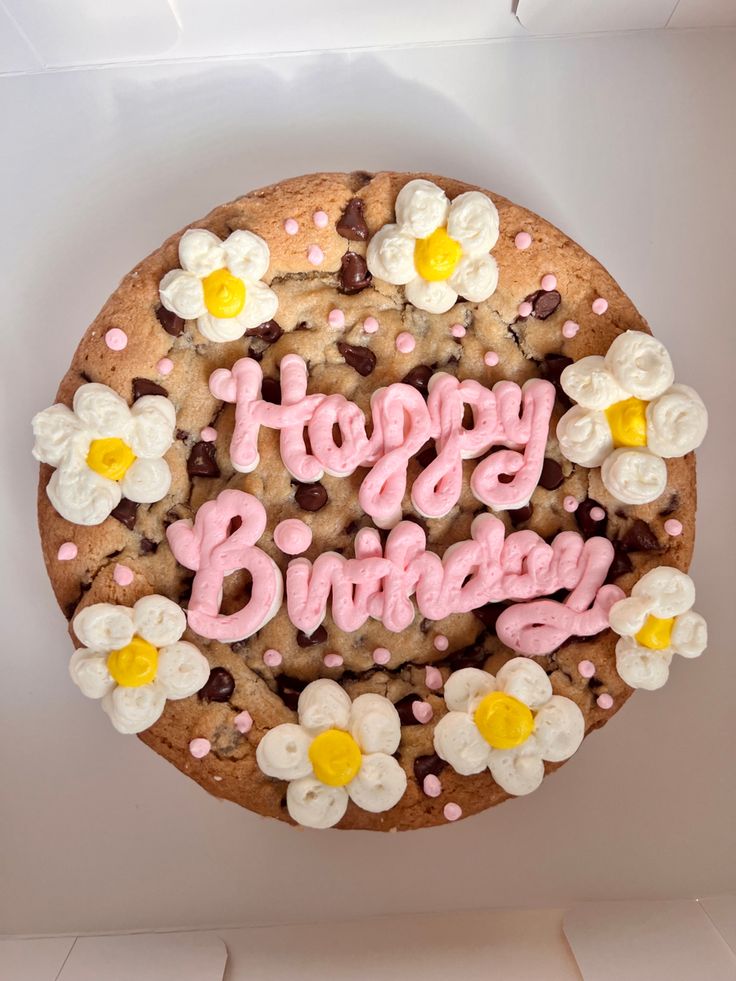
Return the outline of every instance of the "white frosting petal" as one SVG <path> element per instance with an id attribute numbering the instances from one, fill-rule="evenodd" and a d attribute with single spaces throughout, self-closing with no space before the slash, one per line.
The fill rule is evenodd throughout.
<path id="1" fill-rule="evenodd" d="M 515 657 L 504 664 L 496 674 L 496 682 L 498 689 L 526 704 L 530 708 L 535 710 L 547 703 L 552 696 L 552 686 L 544 669 L 535 661 L 526 657 Z"/>
<path id="2" fill-rule="evenodd" d="M 615 447 L 609 425 L 603 412 L 589 409 L 576 405 L 563 415 L 557 425 L 556 434 L 563 456 L 572 462 L 587 467 L 599 467 Z"/>
<path id="3" fill-rule="evenodd" d="M 624 503 L 637 505 L 653 502 L 664 492 L 667 484 L 667 467 L 662 459 L 645 449 L 623 447 L 613 451 L 601 465 L 601 478 L 606 489 L 618 500 Z"/>
<path id="4" fill-rule="evenodd" d="M 585 729 L 584 717 L 578 705 L 570 699 L 554 694 L 536 715 L 534 732 L 542 759 L 552 762 L 557 762 L 568 759 L 576 752 L 583 740 Z"/>
<path id="5" fill-rule="evenodd" d="M 509 794 L 520 796 L 533 792 L 542 782 L 544 775 L 544 766 L 542 758 L 538 751 L 535 740 L 533 736 L 520 746 L 509 750 L 492 750 L 490 754 L 489 768 L 496 783 Z"/>
<path id="6" fill-rule="evenodd" d="M 225 343 L 239 339 L 247 328 L 243 325 L 239 317 L 219 319 L 206 312 L 197 318 L 197 327 L 199 331 L 206 339 L 218 343 Z"/>
<path id="7" fill-rule="evenodd" d="M 101 704 L 116 730 L 124 734 L 132 734 L 141 732 L 153 725 L 161 715 L 165 706 L 166 699 L 160 687 L 154 683 L 137 687 L 117 687 L 103 697 Z"/>
<path id="8" fill-rule="evenodd" d="M 494 676 L 480 669 L 468 667 L 451 673 L 444 685 L 445 702 L 449 711 L 472 712 L 485 695 L 495 690 L 497 686 Z"/>
<path id="9" fill-rule="evenodd" d="M 56 404 L 33 416 L 32 425 L 35 441 L 32 455 L 38 460 L 56 467 L 62 463 L 71 441 L 80 432 L 81 424 L 73 412 L 63 404 Z"/>
<path id="10" fill-rule="evenodd" d="M 182 236 L 179 243 L 179 257 L 183 269 L 200 277 L 205 277 L 214 271 L 226 266 L 226 251 L 220 239 L 213 233 L 203 229 L 189 229 Z"/>
<path id="11" fill-rule="evenodd" d="M 408 302 L 418 309 L 437 314 L 447 312 L 457 302 L 457 292 L 450 287 L 447 281 L 427 281 L 417 276 L 405 285 L 405 295 Z"/>
<path id="12" fill-rule="evenodd" d="M 263 283 L 259 282 L 249 282 L 246 289 L 246 298 L 244 308 L 235 319 L 245 331 L 274 318 L 278 309 L 278 299 L 276 293 Z M 223 321 L 218 321 L 219 325 Z"/>
<path id="13" fill-rule="evenodd" d="M 181 641 L 168 645 L 159 651 L 156 680 L 167 698 L 173 700 L 189 697 L 201 689 L 209 679 L 210 669 L 208 661 L 193 644 Z"/>
<path id="14" fill-rule="evenodd" d="M 652 451 L 666 458 L 683 456 L 695 449 L 701 444 L 706 434 L 708 423 L 708 414 L 704 404 L 695 390 L 688 386 L 679 384 L 672 386 L 663 394 L 648 404 L 646 409 L 647 431 L 647 444 Z"/>
<path id="15" fill-rule="evenodd" d="M 489 252 L 497 242 L 499 230 L 499 216 L 495 205 L 487 195 L 477 191 L 470 191 L 459 195 L 451 203 L 447 221 L 447 230 L 449 235 L 460 243 L 465 255 L 476 256 Z M 467 296 L 463 290 L 458 291 Z"/>
<path id="16" fill-rule="evenodd" d="M 569 397 L 584 408 L 602 410 L 617 402 L 628 398 L 629 394 L 617 382 L 602 356 L 592 355 L 583 358 L 567 366 L 560 375 L 561 387 Z"/>
<path id="17" fill-rule="evenodd" d="M 669 354 L 662 343 L 650 335 L 639 331 L 626 331 L 613 341 L 605 357 L 606 365 L 622 388 L 629 394 L 644 400 L 650 400 L 661 394 L 672 385 L 674 378 L 674 370 Z"/>
<path id="18" fill-rule="evenodd" d="M 296 780 L 312 773 L 312 767 L 308 754 L 311 738 L 301 726 L 289 722 L 277 726 L 266 733 L 258 744 L 256 755 L 258 765 L 265 775 L 287 780 Z"/>
<path id="19" fill-rule="evenodd" d="M 406 774 L 394 756 L 381 752 L 364 755 L 359 773 L 347 786 L 347 792 L 355 804 L 362 809 L 374 813 L 383 812 L 395 806 L 404 794 L 407 784 Z"/>
<path id="20" fill-rule="evenodd" d="M 172 270 L 164 276 L 159 285 L 159 293 L 162 304 L 165 308 L 186 320 L 196 319 L 206 311 L 202 281 L 197 275 L 179 270 Z"/>
<path id="21" fill-rule="evenodd" d="M 115 688 L 115 682 L 107 670 L 107 657 L 84 647 L 75 651 L 69 662 L 69 672 L 73 681 L 80 689 L 85 696 L 95 699 L 101 698 Z"/>
<path id="22" fill-rule="evenodd" d="M 633 638 L 623 637 L 616 644 L 616 665 L 617 673 L 626 684 L 635 689 L 655 690 L 661 688 L 667 681 L 669 674 L 669 666 L 672 659 L 672 652 L 669 648 L 657 651 L 640 646 Z"/>
<path id="23" fill-rule="evenodd" d="M 348 730 L 351 710 L 351 699 L 345 690 L 334 680 L 326 679 L 319 679 L 307 685 L 298 697 L 298 715 L 300 724 L 313 735 L 333 728 Z"/>
<path id="24" fill-rule="evenodd" d="M 91 470 L 76 454 L 73 460 L 65 461 L 60 468 L 53 472 L 46 487 L 47 496 L 58 513 L 67 520 L 73 523 L 86 526 L 97 525 L 104 521 L 120 501 L 122 494 L 120 485 Z"/>
<path id="25" fill-rule="evenodd" d="M 676 653 L 688 658 L 699 657 L 707 647 L 707 624 L 704 618 L 694 611 L 690 610 L 676 617 L 671 638 L 671 645 Z"/>
<path id="26" fill-rule="evenodd" d="M 222 245 L 226 255 L 227 267 L 233 275 L 242 279 L 248 283 L 259 280 L 267 273 L 270 257 L 268 245 L 262 238 L 247 230 L 234 230 Z"/>
<path id="27" fill-rule="evenodd" d="M 401 735 L 401 724 L 398 712 L 389 699 L 375 693 L 366 693 L 357 697 L 352 705 L 350 727 L 350 731 L 363 753 L 374 753 L 393 754 L 399 746 Z"/>
<path id="28" fill-rule="evenodd" d="M 312 776 L 307 776 L 289 783 L 286 796 L 288 811 L 293 820 L 301 826 L 318 829 L 323 829 L 331 827 L 338 823 L 346 811 L 349 799 L 346 790 L 342 787 L 332 787 L 322 783 Z"/>
<path id="29" fill-rule="evenodd" d="M 162 459 L 148 459 L 138 458 L 125 473 L 120 485 L 123 495 L 127 498 L 137 503 L 152 503 L 160 500 L 166 496 L 171 485 L 171 475 L 167 462 Z"/>
<path id="30" fill-rule="evenodd" d="M 380 280 L 396 285 L 404 285 L 416 276 L 414 260 L 415 239 L 399 230 L 397 225 L 391 224 L 382 227 L 371 239 L 368 245 L 366 258 L 369 271 Z"/>
<path id="31" fill-rule="evenodd" d="M 106 603 L 100 603 L 86 607 L 76 615 L 72 623 L 73 631 L 82 645 L 94 651 L 106 653 L 126 646 L 131 640 L 134 634 L 133 612 L 130 608 Z"/>
<path id="32" fill-rule="evenodd" d="M 186 615 L 179 605 L 166 597 L 156 594 L 143 597 L 136 602 L 132 610 L 132 617 L 135 633 L 150 643 L 159 648 L 173 644 L 180 639 L 186 628 Z"/>
<path id="33" fill-rule="evenodd" d="M 488 765 L 490 747 L 479 731 L 470 715 L 464 712 L 451 711 L 440 719 L 434 730 L 434 749 L 438 756 L 450 764 L 457 773 L 464 775 L 479 773 Z"/>
<path id="34" fill-rule="evenodd" d="M 445 225 L 450 206 L 449 201 L 443 190 L 431 182 L 423 179 L 416 179 L 407 183 L 398 194 L 395 205 L 396 220 L 401 228 L 417 238 L 425 238 L 439 227 Z"/>
<path id="35" fill-rule="evenodd" d="M 139 398 L 134 404 L 131 410 L 133 422 L 130 441 L 131 448 L 137 457 L 154 458 L 163 456 L 173 442 L 176 417 L 176 412 L 172 403 L 167 397 L 151 395 Z"/>
<path id="36" fill-rule="evenodd" d="M 73 400 L 73 410 L 78 419 L 87 426 L 93 438 L 100 437 L 116 437 L 125 439 L 131 427 L 131 414 L 127 402 L 109 387 L 98 383 L 89 383 L 81 386 L 76 390 Z"/>
<path id="37" fill-rule="evenodd" d="M 695 587 L 691 578 L 680 570 L 666 566 L 660 566 L 646 573 L 632 588 L 632 596 L 650 598 L 652 614 L 660 618 L 674 617 L 686 612 L 693 606 L 695 599 Z"/>
<path id="38" fill-rule="evenodd" d="M 612 606 L 609 615 L 609 623 L 612 629 L 621 636 L 633 636 L 640 631 L 652 609 L 652 601 L 649 597 L 632 595 L 617 602 Z"/>
<path id="39" fill-rule="evenodd" d="M 453 291 L 461 295 L 471 302 L 480 302 L 491 296 L 496 290 L 499 275 L 496 261 L 491 255 L 482 254 L 473 257 L 465 256 L 461 259 L 448 282 Z"/>

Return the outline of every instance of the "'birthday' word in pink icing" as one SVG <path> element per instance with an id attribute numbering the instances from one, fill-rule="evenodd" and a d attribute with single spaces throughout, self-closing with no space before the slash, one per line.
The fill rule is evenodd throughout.
<path id="1" fill-rule="evenodd" d="M 360 529 L 355 540 L 355 558 L 349 559 L 335 552 L 322 553 L 313 563 L 302 557 L 291 561 L 286 572 L 287 612 L 292 623 L 309 636 L 324 621 L 330 596 L 332 617 L 337 628 L 349 632 L 359 629 L 370 617 L 381 621 L 390 631 L 401 632 L 413 622 L 417 609 L 422 617 L 438 621 L 454 613 L 465 613 L 491 602 L 516 601 L 498 619 L 495 632 L 510 649 L 532 656 L 551 652 L 572 635 L 590 636 L 607 628 L 610 606 L 625 595 L 616 585 L 603 585 L 613 556 L 613 545 L 605 538 L 593 537 L 585 541 L 576 532 L 562 532 L 549 544 L 529 529 L 505 536 L 504 523 L 489 513 L 474 519 L 470 539 L 449 547 L 442 558 L 426 550 L 425 532 L 414 522 L 401 522 L 393 528 L 383 548 L 378 531 L 372 528 Z M 250 637 L 274 616 L 283 595 L 281 572 L 269 557 L 255 545 L 265 528 L 266 512 L 257 498 L 238 490 L 227 490 L 198 509 L 194 523 L 180 519 L 166 530 L 175 559 L 195 572 L 187 616 L 191 628 L 203 636 L 229 643 Z M 250 599 L 237 614 L 219 614 L 224 577 L 238 569 L 248 569 L 253 579 Z M 549 599 L 527 602 L 562 589 L 571 591 L 563 603 Z M 238 529 L 231 531 L 235 517 L 242 519 Z"/>
<path id="2" fill-rule="evenodd" d="M 210 377 L 209 388 L 217 398 L 236 405 L 236 417 L 230 452 L 234 468 L 248 473 L 259 464 L 258 438 L 261 425 L 280 431 L 280 456 L 292 476 L 300 482 L 315 482 L 325 473 L 345 477 L 360 467 L 370 468 L 359 489 L 359 504 L 380 528 L 392 528 L 401 518 L 409 460 L 432 438 L 438 455 L 417 477 L 410 492 L 413 505 L 424 517 L 437 518 L 446 515 L 459 500 L 462 487 L 462 460 L 477 458 L 498 444 L 504 447 L 477 464 L 469 486 L 477 499 L 495 510 L 515 509 L 526 505 L 540 477 L 554 397 L 554 386 L 541 379 L 530 380 L 521 387 L 510 381 L 499 381 L 491 390 L 471 378 L 463 381 L 444 372 L 431 377 L 427 402 L 411 385 L 395 383 L 374 392 L 371 399 L 372 433 L 368 438 L 364 413 L 342 395 L 307 394 L 307 367 L 301 356 L 288 354 L 280 362 L 282 402 L 274 405 L 261 399 L 262 372 L 259 364 L 249 357 L 236 362 L 232 369 L 217 369 Z M 466 405 L 472 412 L 473 428 L 464 428 L 463 417 Z M 308 434 L 311 451 L 306 450 L 305 427 Z M 340 439 L 335 439 L 333 428 L 339 429 Z"/>

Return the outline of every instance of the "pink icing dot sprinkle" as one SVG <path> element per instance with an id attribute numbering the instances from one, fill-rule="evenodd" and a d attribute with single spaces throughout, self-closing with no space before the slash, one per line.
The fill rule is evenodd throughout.
<path id="1" fill-rule="evenodd" d="M 606 513 L 604 509 L 600 507 L 593 507 L 590 511 L 590 516 L 593 521 L 601 521 L 606 518 Z"/>
<path id="2" fill-rule="evenodd" d="M 116 564 L 114 568 L 113 575 L 114 581 L 119 585 L 124 587 L 129 585 L 133 582 L 134 574 L 130 568 L 121 564 Z"/>
<path id="3" fill-rule="evenodd" d="M 608 710 L 613 706 L 613 699 L 611 695 L 606 693 L 600 695 L 597 699 L 597 704 L 601 709 Z"/>
<path id="4" fill-rule="evenodd" d="M 209 740 L 205 738 L 195 738 L 190 741 L 189 746 L 190 754 L 197 759 L 201 759 L 207 756 L 211 749 L 211 744 Z"/>
<path id="5" fill-rule="evenodd" d="M 447 650 L 449 646 L 449 639 L 444 635 L 440 634 L 435 637 L 433 642 L 435 649 L 441 652 Z"/>
<path id="6" fill-rule="evenodd" d="M 390 660 L 391 655 L 388 649 L 382 647 L 378 647 L 373 652 L 373 662 L 381 666 L 387 664 Z"/>
<path id="7" fill-rule="evenodd" d="M 434 713 L 432 707 L 429 703 L 422 701 L 414 701 L 411 706 L 412 713 L 417 720 L 422 724 L 428 723 L 432 718 Z"/>
<path id="8" fill-rule="evenodd" d="M 400 332 L 396 339 L 396 349 L 401 353 L 409 353 L 413 351 L 416 345 L 415 337 L 408 332 Z"/>
<path id="9" fill-rule="evenodd" d="M 315 226 L 320 229 L 326 227 L 328 223 L 329 219 L 327 213 L 321 210 L 319 210 L 313 213 L 313 222 Z"/>
<path id="10" fill-rule="evenodd" d="M 376 318 L 370 316 L 364 319 L 363 326 L 363 330 L 367 333 L 371 334 L 377 332 L 379 327 L 379 324 Z"/>
<path id="11" fill-rule="evenodd" d="M 281 551 L 289 555 L 297 555 L 307 550 L 312 543 L 312 531 L 306 523 L 299 519 L 294 518 L 282 521 L 274 529 L 274 542 Z"/>
<path id="12" fill-rule="evenodd" d="M 439 690 L 444 685 L 443 677 L 439 669 L 433 666 L 427 666 L 425 669 L 425 685 L 431 690 Z"/>
<path id="13" fill-rule="evenodd" d="M 557 285 L 557 280 L 555 274 L 547 274 L 542 277 L 541 284 L 541 288 L 546 291 L 551 291 L 555 289 Z"/>
<path id="14" fill-rule="evenodd" d="M 608 308 L 608 301 L 602 297 L 598 297 L 593 301 L 592 306 L 592 310 L 595 314 L 600 315 L 604 314 Z"/>
<path id="15" fill-rule="evenodd" d="M 453 337 L 458 338 L 463 338 L 466 334 L 466 329 L 461 323 L 457 323 L 452 325 L 451 329 L 451 333 Z"/>
<path id="16" fill-rule="evenodd" d="M 344 313 L 341 309 L 335 308 L 328 313 L 328 322 L 331 328 L 342 329 L 345 325 L 345 317 Z"/>
<path id="17" fill-rule="evenodd" d="M 595 665 L 589 660 L 581 660 L 578 665 L 578 671 L 581 677 L 588 679 L 593 677 L 595 673 Z"/>
<path id="18" fill-rule="evenodd" d="M 563 325 L 562 329 L 562 333 L 565 338 L 573 338 L 577 334 L 579 330 L 579 326 L 575 321 L 567 320 Z"/>
<path id="19" fill-rule="evenodd" d="M 446 804 L 443 810 L 444 817 L 451 822 L 458 820 L 462 817 L 462 808 L 457 803 L 451 802 Z"/>
<path id="20" fill-rule="evenodd" d="M 173 370 L 174 365 L 172 360 L 166 357 L 164 357 L 158 361 L 156 367 L 159 374 L 163 376 L 169 375 Z"/>
<path id="21" fill-rule="evenodd" d="M 288 235 L 296 235 L 299 230 L 299 226 L 297 221 L 293 218 L 287 218 L 284 223 L 284 229 Z"/>
<path id="22" fill-rule="evenodd" d="M 667 534 L 674 537 L 681 535 L 683 530 L 683 525 L 678 519 L 668 519 L 664 524 L 664 529 Z"/>
<path id="23" fill-rule="evenodd" d="M 579 508 L 579 503 L 572 495 L 567 495 L 563 501 L 563 506 L 565 511 L 571 513 L 575 512 Z"/>
<path id="24" fill-rule="evenodd" d="M 439 778 L 433 774 L 429 774 L 424 778 L 423 785 L 423 791 L 426 796 L 435 798 L 441 795 L 442 787 Z"/>
<path id="25" fill-rule="evenodd" d="M 487 351 L 484 357 L 484 363 L 489 367 L 495 367 L 499 362 L 499 356 L 496 352 L 492 351 Z"/>
<path id="26" fill-rule="evenodd" d="M 532 310 L 532 304 L 528 301 L 524 301 L 519 304 L 518 311 L 518 315 L 521 317 L 527 317 L 531 314 Z"/>
<path id="27" fill-rule="evenodd" d="M 309 262 L 314 265 L 318 265 L 322 263 L 324 259 L 324 254 L 322 249 L 317 244 L 311 244 L 308 249 L 307 256 Z"/>
<path id="28" fill-rule="evenodd" d="M 217 432 L 214 428 L 210 427 L 206 427 L 201 430 L 200 439 L 205 442 L 214 442 L 217 437 Z"/>
<path id="29" fill-rule="evenodd" d="M 336 653 L 329 653 L 324 656 L 323 661 L 324 665 L 329 668 L 333 668 L 341 666 L 343 663 L 343 657 Z"/>
<path id="30" fill-rule="evenodd" d="M 249 712 L 246 710 L 237 714 L 233 720 L 234 727 L 242 734 L 248 733 L 251 729 L 253 724 L 253 720 Z"/>
<path id="31" fill-rule="evenodd" d="M 75 559 L 78 554 L 78 550 L 77 545 L 72 542 L 64 542 L 59 548 L 57 555 L 57 559 L 60 561 L 69 561 Z"/>
<path id="32" fill-rule="evenodd" d="M 281 653 L 274 649 L 267 649 L 263 655 L 263 661 L 266 666 L 271 667 L 278 667 L 282 662 L 283 658 Z"/>
<path id="33" fill-rule="evenodd" d="M 532 242 L 532 236 L 527 232 L 521 231 L 515 237 L 514 242 L 517 249 L 522 250 L 528 249 Z"/>
<path id="34" fill-rule="evenodd" d="M 112 328 L 105 333 L 105 342 L 110 349 L 116 351 L 121 351 L 127 346 L 128 340 L 127 336 L 124 331 L 118 328 Z"/>

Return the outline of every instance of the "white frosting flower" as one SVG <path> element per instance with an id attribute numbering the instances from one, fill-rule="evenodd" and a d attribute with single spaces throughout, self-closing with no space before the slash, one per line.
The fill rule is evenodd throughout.
<path id="1" fill-rule="evenodd" d="M 498 239 L 499 221 L 496 207 L 487 195 L 477 191 L 463 193 L 450 202 L 443 190 L 427 180 L 417 179 L 406 184 L 398 194 L 395 205 L 396 223 L 383 226 L 372 238 L 367 249 L 367 268 L 378 278 L 395 285 L 404 285 L 407 300 L 417 308 L 433 313 L 446 313 L 456 302 L 459 294 L 472 302 L 484 301 L 495 291 L 498 280 L 498 266 L 489 252 Z"/>
<path id="2" fill-rule="evenodd" d="M 183 234 L 179 243 L 179 257 L 182 268 L 169 271 L 161 281 L 159 289 L 162 304 L 168 310 L 187 320 L 196 319 L 198 328 L 205 338 L 217 342 L 232 341 L 242 337 L 245 331 L 273 318 L 278 307 L 277 295 L 261 281 L 269 266 L 270 254 L 267 243 L 254 233 L 244 230 L 235 230 L 224 242 L 211 232 L 201 229 L 190 229 Z"/>
<path id="3" fill-rule="evenodd" d="M 138 600 L 132 608 L 105 603 L 88 606 L 73 619 L 73 630 L 83 646 L 73 654 L 69 666 L 71 678 L 86 696 L 102 700 L 102 707 L 120 733 L 138 733 L 150 727 L 161 716 L 167 699 L 176 700 L 191 696 L 206 684 L 210 671 L 208 661 L 193 644 L 180 640 L 186 626 L 186 615 L 177 604 L 160 595 L 151 595 Z"/>
<path id="4" fill-rule="evenodd" d="M 614 604 L 609 613 L 610 627 L 621 636 L 616 647 L 616 663 L 619 676 L 631 687 L 652 690 L 662 687 L 668 679 L 670 662 L 675 653 L 691 658 L 701 655 L 707 646 L 707 625 L 703 617 L 692 610 L 695 597 L 695 589 L 691 578 L 679 570 L 669 567 L 658 567 L 645 574 L 634 586 L 630 596 Z"/>
<path id="5" fill-rule="evenodd" d="M 691 387 L 675 384 L 672 363 L 664 346 L 650 335 L 636 331 L 628 331 L 616 337 L 605 356 L 588 356 L 566 367 L 561 376 L 562 389 L 578 404 L 562 416 L 557 427 L 557 436 L 563 455 L 572 462 L 587 467 L 601 466 L 601 478 L 604 485 L 615 498 L 627 504 L 645 504 L 657 500 L 667 485 L 667 468 L 663 458 L 681 457 L 698 447 L 706 434 L 708 416 L 703 402 Z"/>
<path id="6" fill-rule="evenodd" d="M 298 708 L 299 724 L 281 724 L 265 734 L 257 748 L 257 761 L 262 772 L 268 776 L 289 781 L 286 798 L 289 815 L 300 825 L 315 828 L 333 827 L 343 817 L 350 798 L 360 808 L 374 813 L 388 810 L 400 800 L 406 788 L 406 775 L 393 755 L 400 742 L 401 728 L 398 712 L 388 698 L 375 694 L 363 694 L 353 701 L 340 685 L 330 679 L 321 679 L 307 685 L 299 697 Z"/>
<path id="7" fill-rule="evenodd" d="M 451 674 L 444 686 L 445 699 L 449 711 L 437 724 L 434 734 L 435 752 L 461 775 L 480 773 L 488 766 L 495 781 L 511 795 L 529 794 L 541 784 L 544 774 L 544 761 L 558 762 L 567 759 L 576 752 L 584 736 L 584 718 L 578 706 L 570 699 L 553 694 L 550 681 L 542 667 L 534 661 L 524 657 L 516 657 L 507 662 L 495 676 L 477 668 L 465 668 Z"/>
<path id="8" fill-rule="evenodd" d="M 90 383 L 81 386 L 74 395 L 72 411 L 62 404 L 56 404 L 36 415 L 32 422 L 35 439 L 33 454 L 35 458 L 56 468 L 47 485 L 47 494 L 57 512 L 70 522 L 82 525 L 96 525 L 105 520 L 123 497 L 138 503 L 152 503 L 162 499 L 170 489 L 171 477 L 168 465 L 162 458 L 173 442 L 176 417 L 174 406 L 169 399 L 162 396 L 142 396 L 130 408 L 122 397 L 104 384 Z"/>

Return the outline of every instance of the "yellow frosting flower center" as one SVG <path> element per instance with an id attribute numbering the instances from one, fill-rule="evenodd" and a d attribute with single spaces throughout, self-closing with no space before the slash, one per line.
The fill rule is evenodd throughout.
<path id="1" fill-rule="evenodd" d="M 323 783 L 335 787 L 344 786 L 354 779 L 360 769 L 362 758 L 360 749 L 354 738 L 347 732 L 335 729 L 330 729 L 318 735 L 313 741 L 308 753 L 316 778 Z"/>
<path id="2" fill-rule="evenodd" d="M 607 419 L 612 435 L 615 447 L 634 446 L 643 446 L 647 445 L 646 420 L 646 408 L 649 403 L 634 396 L 610 405 L 605 411 Z"/>
<path id="3" fill-rule="evenodd" d="M 112 651 L 107 658 L 107 667 L 110 674 L 119 685 L 126 687 L 137 687 L 150 683 L 156 676 L 158 656 L 157 648 L 136 634 L 125 647 Z"/>
<path id="4" fill-rule="evenodd" d="M 236 317 L 243 309 L 246 298 L 246 288 L 244 282 L 230 273 L 225 267 L 213 272 L 202 280 L 205 304 L 210 314 L 220 319 L 226 319 Z"/>
<path id="5" fill-rule="evenodd" d="M 534 729 L 534 721 L 532 713 L 528 706 L 514 697 L 503 692 L 495 691 L 485 696 L 475 711 L 474 721 L 483 738 L 495 749 L 508 749 L 518 746 L 528 739 Z"/>
<path id="6" fill-rule="evenodd" d="M 137 458 L 130 447 L 121 439 L 113 437 L 93 440 L 90 445 L 86 460 L 87 465 L 95 472 L 108 479 L 115 481 L 120 481 Z"/>
<path id="7" fill-rule="evenodd" d="M 636 641 L 643 646 L 653 650 L 661 650 L 669 646 L 675 617 L 662 619 L 649 614 L 643 626 L 635 636 Z"/>
<path id="8" fill-rule="evenodd" d="M 444 227 L 439 227 L 427 237 L 416 241 L 414 253 L 414 262 L 417 273 L 426 281 L 442 281 L 447 279 L 453 274 L 462 255 L 462 248 L 459 242 L 449 236 Z"/>

